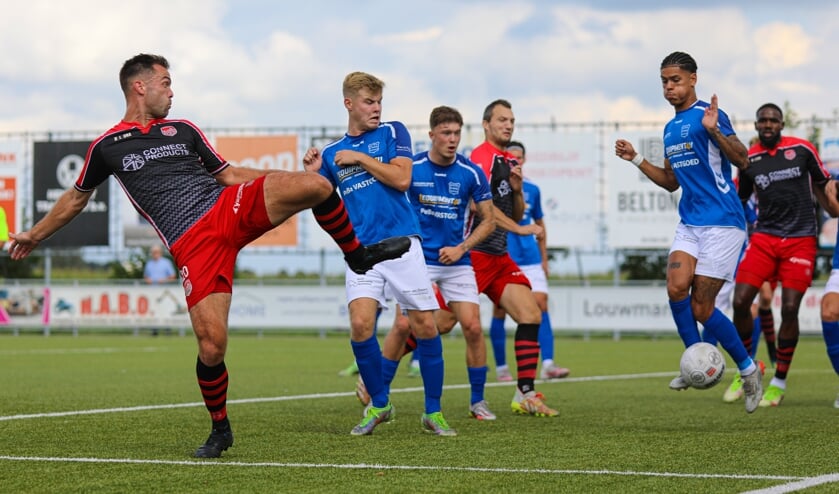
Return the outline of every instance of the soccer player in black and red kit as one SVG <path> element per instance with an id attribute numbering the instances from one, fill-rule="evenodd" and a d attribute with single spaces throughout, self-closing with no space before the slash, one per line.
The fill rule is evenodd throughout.
<path id="1" fill-rule="evenodd" d="M 98 186 L 112 174 L 118 181 L 139 213 L 148 220 L 175 259 L 184 289 L 193 329 L 198 341 L 197 379 L 204 401 L 212 420 L 212 431 L 206 442 L 196 450 L 195 457 L 218 457 L 234 442 L 226 407 L 228 375 L 224 360 L 228 338 L 227 323 L 231 300 L 235 260 L 241 248 L 300 211 L 311 208 L 318 223 L 340 247 L 350 268 L 357 273 L 366 273 L 376 262 L 401 256 L 410 246 L 410 238 L 398 237 L 365 247 L 357 238 L 342 201 L 329 181 L 317 173 L 305 172 L 266 171 L 230 166 L 212 147 L 202 132 L 188 120 L 167 119 L 173 96 L 168 60 L 158 55 L 140 54 L 126 61 L 120 71 L 119 78 L 126 101 L 126 112 L 121 122 L 91 143 L 81 172 L 74 186 L 62 195 L 48 214 L 28 231 L 11 235 L 10 256 L 16 260 L 26 257 L 34 248 L 81 212 Z"/>
<path id="2" fill-rule="evenodd" d="M 773 103 L 766 103 L 757 110 L 755 125 L 759 140 L 748 151 L 749 165 L 740 172 L 738 193 L 744 204 L 755 193 L 758 206 L 757 222 L 737 271 L 733 305 L 733 320 L 746 348 L 751 348 L 753 331 L 752 303 L 764 280 L 777 279 L 782 286 L 782 317 L 777 340 L 777 359 L 775 373 L 760 402 L 761 407 L 778 406 L 784 397 L 788 372 L 799 337 L 798 311 L 804 294 L 811 284 L 817 250 L 817 213 L 812 195 L 827 209 L 835 214 L 839 205 L 836 200 L 835 185 L 822 163 L 814 146 L 803 139 L 780 135 L 784 125 L 782 109 Z M 828 182 L 831 188 L 826 193 Z"/>
<path id="3" fill-rule="evenodd" d="M 554 417 L 560 415 L 558 411 L 547 406 L 542 400 L 543 396 L 535 390 L 535 381 L 539 352 L 538 332 L 541 321 L 541 313 L 526 276 L 510 257 L 507 251 L 507 231 L 517 231 L 525 206 L 522 190 L 522 177 L 521 166 L 514 155 L 506 150 L 512 136 L 515 121 L 511 105 L 508 101 L 501 99 L 492 102 L 486 107 L 482 119 L 486 140 L 472 151 L 471 160 L 482 168 L 488 177 L 496 220 L 498 228 L 472 250 L 471 257 L 479 291 L 485 294 L 498 306 L 504 309 L 518 323 L 514 338 L 515 355 L 517 366 L 517 386 L 510 408 L 516 413 L 545 417 Z M 537 225 L 531 225 L 533 234 L 539 234 L 543 230 Z"/>

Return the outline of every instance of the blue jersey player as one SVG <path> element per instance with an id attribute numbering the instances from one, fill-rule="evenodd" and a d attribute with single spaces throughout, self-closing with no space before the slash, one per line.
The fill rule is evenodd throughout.
<path id="1" fill-rule="evenodd" d="M 665 127 L 663 136 L 665 153 L 664 168 L 649 163 L 627 140 L 617 139 L 615 147 L 616 155 L 634 164 L 653 182 L 671 192 L 681 187 L 682 193 L 679 205 L 680 220 L 669 255 L 667 271 L 667 287 L 671 310 L 678 332 L 686 347 L 701 341 L 697 325 L 697 320 L 714 335 L 736 364 L 742 377 L 746 412 L 751 413 L 756 409 L 762 397 L 762 374 L 744 346 L 731 320 L 715 306 L 715 299 L 723 284 L 732 280 L 746 235 L 744 212 L 731 178 L 731 164 L 743 169 L 748 167 L 747 150 L 737 137 L 726 114 L 718 108 L 717 96 L 713 95 L 709 104 L 696 97 L 697 63 L 688 53 L 673 52 L 661 62 L 660 73 L 663 95 L 674 108 L 675 116 Z M 670 388 L 676 390 L 687 389 L 691 385 L 680 375 L 671 381 Z"/>
<path id="2" fill-rule="evenodd" d="M 467 370 L 471 388 L 470 416 L 482 421 L 496 419 L 484 398 L 484 390 L 487 376 L 486 347 L 480 322 L 479 295 L 474 271 L 471 264 L 469 250 L 487 237 L 495 228 L 492 197 L 486 177 L 482 170 L 457 151 L 460 143 L 463 120 L 459 110 L 446 106 L 433 108 L 429 117 L 431 149 L 414 156 L 412 182 L 408 192 L 421 226 L 423 253 L 431 280 L 436 283 L 442 299 L 442 308 L 450 311 L 461 326 L 467 346 L 466 352 Z M 385 341 L 383 370 L 386 383 L 390 382 L 395 374 L 399 360 L 403 356 L 410 329 L 404 325 L 395 324 Z M 470 203 L 485 220 L 473 230 L 470 229 Z M 450 331 L 453 325 L 437 323 L 441 332 Z"/>
<path id="3" fill-rule="evenodd" d="M 364 274 L 346 270 L 346 288 L 350 314 L 351 344 L 361 379 L 371 399 L 361 422 L 350 432 L 354 435 L 370 435 L 377 424 L 391 419 L 393 411 L 382 374 L 382 354 L 374 329 L 378 308 L 386 305 L 386 287 L 400 306 L 404 309 L 417 336 L 417 352 L 420 357 L 425 390 L 425 412 L 421 419 L 425 429 L 438 435 L 457 435 L 440 413 L 444 371 L 441 340 L 433 319 L 433 311 L 438 306 L 423 258 L 419 225 L 406 193 L 411 182 L 412 152 L 410 135 L 402 122 L 381 122 L 383 81 L 367 73 L 353 72 L 345 77 L 343 84 L 343 102 L 348 114 L 348 130 L 344 137 L 326 146 L 321 152 L 311 147 L 302 160 L 308 170 L 317 170 L 338 188 L 360 239 L 384 239 L 397 236 L 411 236 L 410 250 L 400 258 L 383 263 Z"/>

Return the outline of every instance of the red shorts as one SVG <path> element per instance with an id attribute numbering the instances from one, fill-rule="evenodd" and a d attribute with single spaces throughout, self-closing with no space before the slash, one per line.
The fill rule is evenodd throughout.
<path id="1" fill-rule="evenodd" d="M 812 283 L 817 247 L 816 237 L 806 237 L 784 238 L 762 233 L 754 233 L 750 238 L 749 243 L 737 270 L 736 282 L 748 284 L 759 288 L 764 281 L 773 281 L 780 282 L 783 287 L 792 289 L 804 293 Z"/>
<path id="2" fill-rule="evenodd" d="M 439 305 L 439 309 L 451 312 L 451 310 L 448 306 L 439 289 L 438 285 L 434 282 L 433 288 L 436 299 Z"/>
<path id="3" fill-rule="evenodd" d="M 170 251 L 177 265 L 185 293 L 187 305 L 189 309 L 211 293 L 232 293 L 233 276 L 237 254 L 243 247 L 274 227 L 269 221 L 264 199 L 264 176 L 247 183 L 226 187 L 213 207 L 171 246 Z"/>
<path id="4" fill-rule="evenodd" d="M 500 299 L 504 289 L 509 284 L 519 284 L 531 287 L 529 280 L 516 263 L 510 258 L 509 254 L 499 255 L 494 255 L 473 251 L 470 255 L 477 282 L 478 292 L 486 294 L 496 305 L 500 305 Z"/>

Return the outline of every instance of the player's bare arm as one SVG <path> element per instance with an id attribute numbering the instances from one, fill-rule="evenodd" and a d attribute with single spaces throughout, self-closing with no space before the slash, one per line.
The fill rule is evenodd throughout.
<path id="1" fill-rule="evenodd" d="M 94 191 L 82 192 L 72 187 L 62 194 L 48 213 L 27 232 L 10 234 L 10 244 L 9 251 L 12 259 L 17 260 L 23 259 L 37 247 L 39 243 L 49 237 L 73 219 L 85 208 Z"/>
<path id="2" fill-rule="evenodd" d="M 548 272 L 548 260 L 547 241 L 546 230 L 544 220 L 540 218 L 541 219 L 535 219 L 534 221 L 537 225 L 541 227 L 543 231 L 542 235 L 538 235 L 536 237 L 541 256 L 543 269 L 547 276 Z"/>
<path id="3" fill-rule="evenodd" d="M 748 151 L 743 144 L 735 134 L 724 136 L 718 126 L 718 119 L 719 115 L 717 94 L 713 94 L 710 104 L 705 110 L 702 121 L 703 126 L 729 161 L 740 169 L 744 169 L 748 167 Z"/>
<path id="4" fill-rule="evenodd" d="M 644 157 L 638 167 L 647 177 L 657 185 L 672 193 L 679 188 L 679 183 L 670 165 L 669 159 L 665 158 L 663 168 L 654 165 Z M 638 155 L 633 146 L 630 142 L 623 139 L 617 139 L 615 146 L 615 154 L 622 159 L 632 162 Z"/>
<path id="5" fill-rule="evenodd" d="M 839 216 L 839 197 L 837 197 L 837 193 L 839 193 L 839 184 L 838 180 L 830 179 L 822 187 L 817 186 L 813 187 L 814 194 L 820 205 L 833 217 Z"/>
<path id="6" fill-rule="evenodd" d="M 456 246 L 446 247 L 441 248 L 439 252 L 439 260 L 444 264 L 452 264 L 461 259 L 463 255 L 485 239 L 495 230 L 496 226 L 495 214 L 491 200 L 487 200 L 477 204 L 476 209 L 481 218 L 480 224 L 472 230 L 469 236 Z"/>
<path id="7" fill-rule="evenodd" d="M 347 166 L 358 165 L 362 167 L 382 183 L 400 191 L 405 191 L 410 188 L 413 164 L 412 159 L 407 157 L 397 157 L 393 159 L 388 163 L 383 163 L 372 157 L 364 153 L 345 149 L 337 152 L 335 156 L 335 164 L 339 166 Z"/>
<path id="8" fill-rule="evenodd" d="M 537 237 L 543 234 L 543 228 L 537 224 L 521 225 L 509 217 L 501 210 L 494 205 L 492 206 L 496 223 L 496 227 L 518 235 L 536 235 Z"/>
<path id="9" fill-rule="evenodd" d="M 315 172 L 319 171 L 322 165 L 322 157 L 319 150 L 314 147 L 310 147 L 304 155 L 303 160 L 304 167 L 306 171 Z"/>

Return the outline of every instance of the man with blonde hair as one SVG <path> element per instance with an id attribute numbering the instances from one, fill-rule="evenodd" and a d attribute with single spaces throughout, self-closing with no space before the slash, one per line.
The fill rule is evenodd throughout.
<path id="1" fill-rule="evenodd" d="M 339 189 L 362 241 L 379 241 L 395 236 L 408 236 L 411 240 L 410 250 L 400 258 L 382 263 L 363 275 L 347 271 L 346 287 L 349 306 L 352 346 L 360 376 L 371 398 L 361 422 L 350 433 L 354 435 L 370 435 L 378 424 L 390 420 L 394 412 L 390 402 L 382 371 L 382 352 L 374 331 L 378 308 L 387 305 L 386 288 L 402 309 L 406 311 L 411 326 L 417 337 L 417 347 L 425 391 L 425 412 L 421 418 L 422 428 L 437 435 L 452 436 L 457 435 L 442 416 L 441 407 L 444 368 L 441 341 L 432 313 L 438 306 L 427 271 L 422 249 L 419 223 L 406 194 L 412 179 L 413 158 L 410 135 L 403 123 L 396 121 L 381 122 L 383 81 L 365 72 L 352 72 L 345 77 L 343 85 L 343 103 L 348 115 L 348 130 L 344 137 L 324 147 L 322 151 L 311 147 L 303 157 L 307 170 L 317 170 Z"/>

